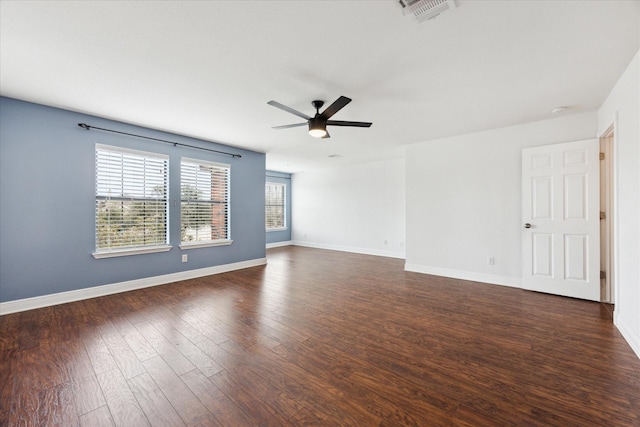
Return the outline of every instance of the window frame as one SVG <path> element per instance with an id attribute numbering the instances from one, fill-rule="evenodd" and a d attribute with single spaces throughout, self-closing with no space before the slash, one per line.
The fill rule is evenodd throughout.
<path id="1" fill-rule="evenodd" d="M 271 232 L 284 231 L 288 229 L 287 206 L 287 184 L 278 182 L 266 181 L 265 184 L 265 232 Z M 275 227 L 267 228 L 267 210 L 268 206 L 282 206 L 282 218 L 283 226 L 279 227 Z M 266 194 L 267 186 L 270 185 L 275 186 L 282 187 L 283 191 L 283 200 L 282 205 L 276 204 L 268 204 Z"/>
<path id="2" fill-rule="evenodd" d="M 91 256 L 98 259 L 143 254 L 169 251 L 172 247 L 169 243 L 170 234 L 169 223 L 169 156 L 162 154 L 102 144 L 95 144 L 94 155 L 95 166 L 94 211 L 94 237 L 95 249 Z M 149 159 L 159 160 L 163 162 L 163 193 L 164 197 L 160 198 L 146 197 L 125 197 L 124 195 L 114 196 L 114 200 L 137 202 L 156 201 L 160 200 L 164 202 L 164 243 L 160 244 L 120 246 L 112 246 L 99 248 L 98 223 L 99 207 L 99 201 L 110 200 L 112 196 L 107 196 L 99 194 L 100 177 L 99 151 L 105 151 L 122 155 L 139 156 L 144 160 Z M 120 180 L 126 174 L 123 169 Z"/>
<path id="3" fill-rule="evenodd" d="M 179 247 L 183 250 L 208 247 L 231 245 L 233 241 L 231 238 L 231 165 L 229 164 L 204 160 L 200 159 L 185 157 L 181 157 L 180 162 L 180 243 Z M 185 172 L 183 168 L 184 163 L 205 167 L 221 169 L 226 170 L 226 187 L 225 191 L 226 199 L 223 203 L 226 205 L 226 238 L 220 239 L 199 240 L 191 241 L 183 241 L 182 231 L 183 229 L 182 223 L 184 210 L 183 205 L 191 200 L 183 198 L 183 187 L 185 184 L 184 178 Z M 212 200 L 203 200 L 208 204 L 214 205 L 216 203 Z"/>

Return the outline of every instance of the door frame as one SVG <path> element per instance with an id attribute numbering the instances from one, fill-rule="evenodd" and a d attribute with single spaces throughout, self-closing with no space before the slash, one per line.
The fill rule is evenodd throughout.
<path id="1" fill-rule="evenodd" d="M 600 262 L 606 266 L 606 281 L 605 298 L 601 301 L 617 305 L 618 300 L 617 265 L 617 255 L 618 251 L 616 238 L 617 234 L 617 178 L 616 170 L 617 156 L 617 145 L 616 141 L 617 135 L 617 114 L 612 122 L 598 138 L 601 152 L 604 152 L 605 158 L 600 164 L 601 175 L 603 172 L 608 176 L 605 185 L 607 194 L 603 194 L 601 189 L 601 198 L 606 196 L 605 207 L 608 222 L 606 228 L 605 236 L 606 241 L 601 238 L 601 248 L 607 246 L 606 259 Z"/>

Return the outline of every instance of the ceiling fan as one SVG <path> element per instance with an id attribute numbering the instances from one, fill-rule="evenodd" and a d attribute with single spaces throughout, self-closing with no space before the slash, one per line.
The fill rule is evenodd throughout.
<path id="1" fill-rule="evenodd" d="M 341 121 L 328 120 L 335 114 L 349 103 L 351 99 L 345 96 L 341 96 L 329 106 L 320 114 L 319 109 L 324 105 L 324 101 L 316 100 L 312 101 L 312 105 L 316 110 L 315 116 L 311 117 L 303 113 L 272 100 L 267 103 L 270 105 L 293 114 L 306 120 L 307 122 L 294 124 L 278 126 L 272 127 L 275 129 L 283 129 L 308 125 L 310 135 L 319 138 L 329 138 L 330 136 L 325 127 L 329 125 L 336 126 L 361 127 L 369 127 L 373 124 L 369 122 Z"/>

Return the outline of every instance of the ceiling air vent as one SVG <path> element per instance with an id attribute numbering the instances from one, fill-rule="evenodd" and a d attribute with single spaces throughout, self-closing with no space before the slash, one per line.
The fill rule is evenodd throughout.
<path id="1" fill-rule="evenodd" d="M 403 8 L 403 12 L 405 15 L 409 14 L 413 14 L 418 21 L 421 22 L 431 19 L 448 10 L 456 7 L 454 0 L 399 0 L 399 2 Z"/>

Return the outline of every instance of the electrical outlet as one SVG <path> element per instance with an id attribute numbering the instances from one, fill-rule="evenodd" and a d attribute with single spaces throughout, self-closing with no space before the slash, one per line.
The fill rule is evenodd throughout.
<path id="1" fill-rule="evenodd" d="M 183 254 L 182 257 L 182 262 L 185 263 L 188 261 L 188 254 Z"/>
<path id="2" fill-rule="evenodd" d="M 384 240 L 384 245 L 388 245 L 388 241 L 386 240 Z"/>
<path id="3" fill-rule="evenodd" d="M 495 265 L 495 257 L 488 257 L 487 262 L 490 265 Z"/>

